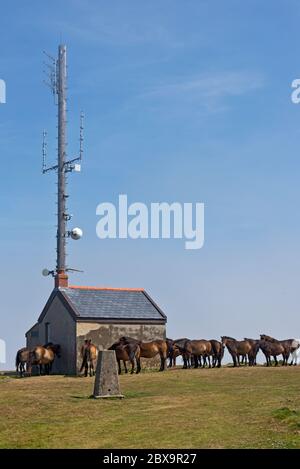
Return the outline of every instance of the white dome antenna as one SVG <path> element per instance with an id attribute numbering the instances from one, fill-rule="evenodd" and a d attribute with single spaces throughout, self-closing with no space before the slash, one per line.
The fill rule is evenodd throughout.
<path id="1" fill-rule="evenodd" d="M 82 238 L 83 234 L 83 233 L 82 229 L 81 229 L 77 227 L 73 228 L 70 232 L 70 237 L 74 240 L 78 240 Z"/>

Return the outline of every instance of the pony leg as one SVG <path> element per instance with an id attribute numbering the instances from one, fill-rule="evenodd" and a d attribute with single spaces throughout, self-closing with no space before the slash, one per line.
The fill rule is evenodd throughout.
<path id="1" fill-rule="evenodd" d="M 266 361 L 266 366 L 269 366 L 269 358 L 267 354 L 265 353 L 264 353 Z"/>
<path id="2" fill-rule="evenodd" d="M 285 363 L 286 367 L 288 364 L 288 362 L 289 356 L 291 354 L 287 353 Z"/>
<path id="3" fill-rule="evenodd" d="M 217 361 L 218 361 L 217 367 L 220 368 L 221 367 L 222 357 L 221 355 L 219 356 Z"/>
<path id="4" fill-rule="evenodd" d="M 207 357 L 208 361 L 209 368 L 211 368 L 211 362 L 209 354 Z"/>
<path id="5" fill-rule="evenodd" d="M 161 354 L 160 353 L 160 358 L 161 362 L 160 366 L 159 371 L 163 371 L 164 368 L 162 367 L 164 366 L 163 363 L 163 358 Z"/>
<path id="6" fill-rule="evenodd" d="M 118 366 L 118 374 L 121 375 L 121 362 L 118 358 L 117 360 Z"/>
<path id="7" fill-rule="evenodd" d="M 193 354 L 194 362 L 194 368 L 198 368 L 199 363 L 198 362 L 198 356 L 194 355 Z"/>
<path id="8" fill-rule="evenodd" d="M 123 363 L 126 375 L 128 372 L 128 370 L 126 365 L 126 361 L 124 359 Z"/>
<path id="9" fill-rule="evenodd" d="M 232 354 L 233 363 L 234 367 L 237 367 L 237 358 L 236 354 Z"/>
<path id="10" fill-rule="evenodd" d="M 163 371 L 165 370 L 165 366 L 166 358 L 162 352 L 160 355 L 161 363 L 161 365 L 159 371 Z"/>
<path id="11" fill-rule="evenodd" d="M 137 369 L 136 374 L 140 373 L 141 369 L 140 358 L 136 358 L 137 365 Z"/>

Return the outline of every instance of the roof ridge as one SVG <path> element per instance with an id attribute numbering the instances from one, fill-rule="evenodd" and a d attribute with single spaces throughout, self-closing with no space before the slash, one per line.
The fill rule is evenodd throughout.
<path id="1" fill-rule="evenodd" d="M 100 287 L 88 286 L 84 286 L 69 285 L 69 286 L 64 288 L 69 289 L 87 290 L 94 290 L 103 291 L 107 290 L 116 291 L 129 291 L 138 292 L 142 292 L 145 290 L 142 288 L 126 288 L 106 287 Z"/>

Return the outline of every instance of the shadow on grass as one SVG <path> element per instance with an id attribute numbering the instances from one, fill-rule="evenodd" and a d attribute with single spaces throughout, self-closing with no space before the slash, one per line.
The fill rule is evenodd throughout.
<path id="1" fill-rule="evenodd" d="M 87 400 L 90 399 L 90 396 L 86 396 L 85 394 L 85 396 L 79 395 L 81 396 L 77 395 L 70 395 L 69 397 L 73 399 Z"/>
<path id="2" fill-rule="evenodd" d="M 146 391 L 127 391 L 124 393 L 124 397 L 127 399 L 132 399 L 149 397 L 153 396 L 153 393 Z M 81 395 L 70 395 L 69 397 L 73 399 L 86 400 L 93 398 L 93 396 Z"/>

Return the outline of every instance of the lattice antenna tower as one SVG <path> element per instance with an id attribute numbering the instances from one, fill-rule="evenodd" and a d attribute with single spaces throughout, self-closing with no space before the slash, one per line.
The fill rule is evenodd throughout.
<path id="1" fill-rule="evenodd" d="M 66 191 L 67 185 L 67 175 L 73 171 L 80 172 L 83 153 L 83 122 L 84 116 L 81 111 L 80 118 L 79 145 L 79 155 L 71 159 L 67 159 L 67 50 L 65 45 L 59 45 L 58 50 L 58 57 L 55 58 L 44 52 L 47 59 L 45 65 L 47 69 L 45 72 L 47 76 L 45 83 L 51 90 L 54 97 L 54 101 L 57 106 L 57 138 L 58 142 L 57 153 L 57 164 L 47 167 L 47 133 L 44 129 L 43 135 L 42 152 L 42 172 L 43 174 L 53 171 L 57 174 L 57 219 L 56 266 L 54 270 L 43 269 L 43 275 L 53 275 L 55 280 L 55 288 L 68 286 L 68 271 L 77 271 L 79 270 L 69 268 L 66 264 L 67 252 L 66 254 L 67 238 L 70 237 L 75 240 L 82 238 L 82 230 L 79 228 L 74 228 L 68 232 L 67 225 L 72 217 L 67 210 L 67 200 L 69 196 Z"/>

